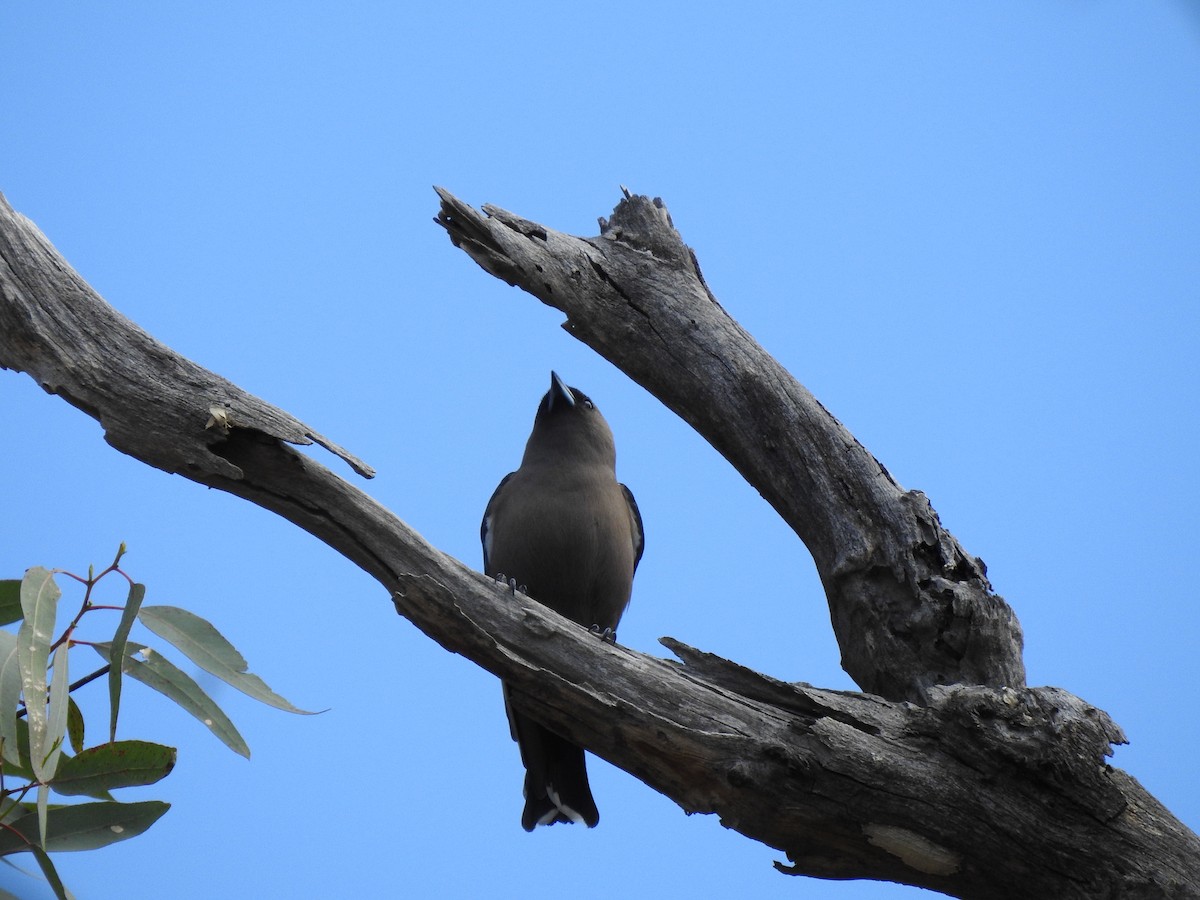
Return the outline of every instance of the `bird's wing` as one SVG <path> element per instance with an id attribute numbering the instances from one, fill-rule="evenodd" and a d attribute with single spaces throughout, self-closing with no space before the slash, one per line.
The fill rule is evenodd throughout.
<path id="1" fill-rule="evenodd" d="M 483 551 L 484 567 L 484 572 L 490 575 L 490 555 L 492 539 L 492 515 L 498 499 L 505 486 L 516 472 L 510 472 L 501 481 L 490 498 L 481 521 L 480 534 Z"/>
<path id="2" fill-rule="evenodd" d="M 644 532 L 642 519 L 635 499 L 629 488 L 625 484 L 620 484 L 627 504 L 633 529 L 633 533 L 635 557 L 634 567 L 635 571 L 644 551 Z"/>

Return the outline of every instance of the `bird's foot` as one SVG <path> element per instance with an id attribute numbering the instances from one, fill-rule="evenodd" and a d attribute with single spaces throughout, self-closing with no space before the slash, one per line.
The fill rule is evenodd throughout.
<path id="1" fill-rule="evenodd" d="M 495 580 L 499 583 L 508 587 L 514 596 L 518 593 L 527 594 L 527 585 L 519 585 L 516 579 L 505 576 L 503 573 L 496 573 Z"/>
<path id="2" fill-rule="evenodd" d="M 610 643 L 615 645 L 617 641 L 617 633 L 615 629 L 608 627 L 601 628 L 598 624 L 594 624 L 589 628 L 589 632 L 598 636 L 604 642 Z"/>

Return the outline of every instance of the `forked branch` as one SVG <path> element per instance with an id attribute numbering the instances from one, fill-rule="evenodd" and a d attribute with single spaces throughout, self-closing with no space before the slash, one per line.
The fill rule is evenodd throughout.
<path id="1" fill-rule="evenodd" d="M 717 813 L 725 824 L 790 856 L 793 872 L 831 878 L 872 878 L 917 884 L 957 896 L 1156 897 L 1200 895 L 1200 842 L 1130 777 L 1104 764 L 1110 744 L 1124 738 L 1105 714 L 1061 690 L 1023 688 L 1017 621 L 987 584 L 981 565 L 944 532 L 922 495 L 900 490 L 879 464 L 719 308 L 659 203 L 627 197 L 596 239 L 571 238 L 497 210 L 482 215 L 444 192 L 440 221 L 459 245 L 489 270 L 567 311 L 569 329 L 610 358 L 705 434 L 772 503 L 810 546 L 826 585 L 848 671 L 874 694 L 840 693 L 780 682 L 671 641 L 680 664 L 607 644 L 524 596 L 509 593 L 435 548 L 356 488 L 288 445 L 317 440 L 367 475 L 370 469 L 302 423 L 159 344 L 96 295 L 32 224 L 0 200 L 0 366 L 24 372 L 102 422 L 108 442 L 136 459 L 269 508 L 324 541 L 379 580 L 400 612 L 440 643 L 513 684 L 526 711 L 671 797 L 687 811 Z"/>

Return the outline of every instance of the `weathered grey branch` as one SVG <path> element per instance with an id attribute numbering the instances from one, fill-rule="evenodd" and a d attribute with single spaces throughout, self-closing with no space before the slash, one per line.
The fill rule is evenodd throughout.
<path id="1" fill-rule="evenodd" d="M 726 313 L 706 286 L 692 251 L 682 242 L 662 204 L 640 196 L 627 197 L 593 239 L 565 235 L 488 205 L 480 213 L 442 190 L 439 220 L 454 242 L 486 270 L 568 314 L 564 327 L 653 393 L 708 440 L 763 495 L 808 546 L 825 587 L 844 668 L 864 690 L 891 698 L 924 702 L 932 685 L 962 683 L 1020 688 L 1025 684 L 1020 626 L 1008 605 L 991 591 L 982 562 L 963 551 L 920 492 L 904 490 L 831 414 Z"/>
<path id="2" fill-rule="evenodd" d="M 1061 690 L 962 684 L 945 688 L 925 678 L 920 705 L 779 682 L 669 640 L 681 664 L 605 644 L 522 594 L 515 596 L 437 550 L 373 500 L 284 442 L 319 439 L 311 429 L 160 345 L 97 297 L 35 228 L 0 199 L 0 366 L 22 370 L 101 421 L 111 444 L 134 457 L 273 510 L 333 546 L 380 581 L 400 612 L 442 645 L 514 684 L 525 709 L 693 811 L 717 813 L 729 827 L 787 853 L 793 872 L 831 878 L 878 878 L 919 885 L 960 897 L 999 898 L 1021 893 L 1051 897 L 1182 897 L 1200 894 L 1200 842 L 1127 775 L 1104 764 L 1110 743 L 1123 738 L 1108 716 Z M 938 528 L 925 535 L 925 555 L 962 553 Z M 776 454 L 785 455 L 781 423 L 759 426 L 777 435 Z M 518 233 L 517 241 L 560 241 L 544 228 L 540 238 Z M 986 661 L 989 654 L 973 649 L 967 622 L 968 656 Z M 821 505 L 816 494 L 794 503 L 797 509 Z M 647 255 L 640 268 L 652 275 L 658 256 Z M 921 521 L 925 506 L 911 498 L 907 502 Z M 788 475 L 780 477 L 781 502 L 787 497 Z M 576 238 L 558 245 L 577 255 Z M 917 578 L 896 581 L 923 590 Z M 817 492 L 822 473 L 807 488 Z"/>

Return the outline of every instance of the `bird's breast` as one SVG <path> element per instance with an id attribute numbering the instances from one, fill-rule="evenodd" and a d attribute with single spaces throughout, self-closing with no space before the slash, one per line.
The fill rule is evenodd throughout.
<path id="1" fill-rule="evenodd" d="M 630 597 L 634 569 L 634 542 L 623 492 L 613 477 L 541 480 L 517 472 L 491 512 L 489 532 L 489 575 L 501 573 L 526 585 L 529 595 L 581 624 L 614 628 Z"/>

